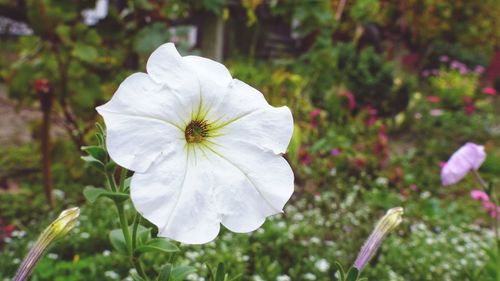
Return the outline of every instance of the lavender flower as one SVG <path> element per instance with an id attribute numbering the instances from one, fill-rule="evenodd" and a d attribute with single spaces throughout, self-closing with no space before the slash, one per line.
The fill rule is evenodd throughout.
<path id="1" fill-rule="evenodd" d="M 396 207 L 388 210 L 384 217 L 378 222 L 375 228 L 363 246 L 354 264 L 354 267 L 361 271 L 375 254 L 383 241 L 387 235 L 395 229 L 402 221 L 402 216 L 405 210 L 401 207 Z"/>
<path id="2" fill-rule="evenodd" d="M 446 186 L 454 184 L 460 181 L 469 171 L 474 170 L 478 170 L 486 158 L 486 154 L 484 150 L 484 146 L 479 145 L 472 143 L 467 143 L 454 153 L 444 166 L 441 171 L 441 180 L 443 185 Z"/>
<path id="3" fill-rule="evenodd" d="M 44 230 L 23 261 L 19 268 L 13 281 L 24 281 L 28 278 L 34 269 L 37 263 L 49 246 L 55 241 L 65 236 L 68 232 L 72 230 L 76 223 L 80 212 L 79 208 L 75 207 L 70 209 L 64 210 L 55 221 L 54 221 Z"/>

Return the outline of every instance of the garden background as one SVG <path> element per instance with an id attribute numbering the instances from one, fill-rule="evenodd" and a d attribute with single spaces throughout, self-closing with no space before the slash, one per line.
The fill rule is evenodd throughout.
<path id="1" fill-rule="evenodd" d="M 484 145 L 488 156 L 479 171 L 485 179 L 499 186 L 500 180 L 500 2 L 496 0 L 471 1 L 463 0 L 384 0 L 187 0 L 97 0 L 0 0 L 0 280 L 10 280 L 33 241 L 61 210 L 73 206 L 82 207 L 78 225 L 67 237 L 52 247 L 36 268 L 32 280 L 133 280 L 126 258 L 113 251 L 108 239 L 109 229 L 117 228 L 116 213 L 106 198 L 91 204 L 83 197 L 84 186 L 101 186 L 104 178 L 81 159 L 84 154 L 80 148 L 94 143 L 95 123 L 101 122 L 94 108 L 108 101 L 122 80 L 133 72 L 144 71 L 148 55 L 164 42 L 174 42 L 181 53 L 202 55 L 224 63 L 234 76 L 260 90 L 273 106 L 288 105 L 294 114 L 295 130 L 286 158 L 295 172 L 295 192 L 284 213 L 271 218 L 257 231 L 247 234 L 236 234 L 224 230 L 214 242 L 199 246 L 180 246 L 180 254 L 144 254 L 146 268 L 156 269 L 166 262 L 187 266 L 187 280 L 205 280 L 209 267 L 223 262 L 230 276 L 240 280 L 332 280 L 335 260 L 350 266 L 379 217 L 389 208 L 402 205 L 405 210 L 403 223 L 385 242 L 363 274 L 370 280 L 412 281 L 427 280 L 499 280 L 498 257 L 491 225 L 492 215 L 470 192 L 480 188 L 471 176 L 455 186 L 442 187 L 440 177 L 441 166 L 455 150 L 468 141 Z"/>

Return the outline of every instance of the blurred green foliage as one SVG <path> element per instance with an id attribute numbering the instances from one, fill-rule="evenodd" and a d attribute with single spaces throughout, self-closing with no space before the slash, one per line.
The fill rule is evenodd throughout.
<path id="1" fill-rule="evenodd" d="M 275 17 L 294 27 L 298 51 L 288 57 L 262 60 L 250 52 L 227 58 L 226 64 L 234 76 L 261 90 L 273 106 L 290 106 L 294 114 L 295 130 L 287 155 L 296 175 L 296 191 L 284 214 L 273 218 L 253 234 L 235 234 L 225 231 L 216 242 L 201 246 L 181 246 L 182 253 L 172 259 L 178 265 L 194 265 L 197 271 L 188 279 L 209 278 L 208 264 L 213 268 L 223 261 L 230 276 L 242 275 L 241 280 L 275 280 L 284 274 L 293 280 L 331 280 L 334 259 L 340 259 L 347 265 L 352 262 L 376 219 L 387 208 L 402 204 L 407 212 L 404 226 L 385 245 L 365 273 L 372 280 L 487 280 L 498 257 L 485 255 L 483 248 L 491 248 L 491 236 L 485 223 L 489 218 L 467 194 L 476 186 L 470 178 L 447 190 L 440 187 L 439 164 L 464 142 L 469 141 L 485 144 L 489 156 L 481 170 L 486 179 L 498 184 L 498 169 L 500 165 L 498 98 L 484 95 L 481 73 L 463 73 L 440 61 L 440 55 L 463 63 L 470 69 L 488 64 L 492 50 L 499 45 L 498 21 L 500 5 L 498 1 L 350 1 L 342 8 L 341 1 L 245 0 L 241 6 L 225 0 L 153 1 L 141 0 L 123 1 L 121 5 L 110 5 L 108 16 L 94 26 L 82 24 L 81 10 L 94 7 L 96 1 L 27 0 L 24 11 L 36 34 L 2 42 L 0 78 L 9 85 L 9 97 L 21 106 L 36 105 L 38 99 L 34 87 L 35 79 L 48 79 L 57 101 L 56 112 L 65 119 L 63 123 L 73 144 L 66 138 L 57 138 L 53 148 L 55 185 L 58 206 L 83 205 L 80 224 L 73 234 L 60 243 L 41 261 L 33 280 L 108 280 L 130 278 L 129 266 L 122 256 L 109 252 L 108 231 L 116 227 L 116 217 L 105 198 L 90 206 L 85 204 L 82 195 L 83 186 L 100 184 L 102 177 L 83 167 L 74 146 L 89 141 L 97 118 L 94 107 L 107 101 L 123 79 L 133 72 L 144 71 L 148 55 L 159 45 L 173 38 L 170 28 L 211 12 L 227 20 L 238 16 L 238 9 L 244 9 L 249 32 L 267 32 L 263 14 Z M 23 146 L 4 146 L 0 152 L 0 184 L 13 179 L 21 184 L 17 193 L 0 192 L 0 214 L 0 219 L 27 233 L 27 238 L 13 238 L 0 242 L 0 278 L 10 278 L 18 265 L 14 262 L 25 253 L 29 243 L 56 212 L 49 210 L 41 196 L 39 158 L 36 145 L 28 144 Z M 398 61 L 399 53 L 420 53 L 413 72 L 405 72 Z M 166 255 L 145 254 L 147 267 L 157 270 L 169 259 Z M 470 97 L 474 112 L 466 113 L 464 97 Z M 199 52 L 178 41 L 182 53 Z M 429 77 L 421 77 L 421 70 L 437 70 Z M 439 96 L 439 102 L 430 102 L 429 96 Z M 0 5 L 14 5 L 9 1 L 0 1 Z M 353 94 L 353 107 L 347 93 Z"/>

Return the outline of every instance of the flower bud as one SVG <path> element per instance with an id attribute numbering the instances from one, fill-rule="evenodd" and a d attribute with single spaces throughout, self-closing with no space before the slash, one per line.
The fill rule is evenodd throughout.
<path id="1" fill-rule="evenodd" d="M 52 222 L 41 234 L 36 242 L 32 247 L 19 268 L 13 280 L 16 281 L 22 281 L 28 278 L 34 269 L 38 261 L 53 242 L 64 237 L 67 233 L 73 229 L 76 224 L 80 211 L 78 207 L 64 210 L 57 219 Z"/>
<path id="2" fill-rule="evenodd" d="M 397 227 L 402 221 L 402 216 L 404 212 L 403 207 L 396 207 L 388 210 L 384 217 L 380 219 L 375 228 L 363 246 L 354 264 L 354 267 L 361 271 L 375 254 L 380 246 L 385 237 Z"/>

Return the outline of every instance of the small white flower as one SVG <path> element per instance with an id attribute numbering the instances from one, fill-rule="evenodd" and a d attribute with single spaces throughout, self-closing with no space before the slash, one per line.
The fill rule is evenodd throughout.
<path id="1" fill-rule="evenodd" d="M 48 253 L 47 256 L 47 258 L 54 260 L 57 260 L 59 256 L 57 255 L 59 254 L 53 253 Z"/>
<path id="2" fill-rule="evenodd" d="M 280 213 L 293 192 L 293 172 L 282 155 L 286 150 L 293 132 L 293 120 L 290 110 L 286 107 L 275 108 L 269 105 L 261 93 L 243 82 L 232 78 L 225 66 L 214 61 L 196 56 L 180 56 L 172 43 L 167 43 L 156 49 L 147 61 L 147 73 L 136 73 L 124 80 L 110 101 L 96 110 L 104 117 L 107 128 L 107 149 L 112 159 L 120 165 L 135 172 L 131 184 L 131 198 L 137 210 L 147 219 L 159 227 L 159 236 L 166 237 L 188 244 L 200 244 L 213 240 L 219 232 L 220 224 L 235 232 L 250 232 L 260 227 L 268 216 Z"/>
<path id="3" fill-rule="evenodd" d="M 287 275 L 279 275 L 276 280 L 277 281 L 291 281 L 291 278 Z"/>
<path id="4" fill-rule="evenodd" d="M 187 251 L 185 254 L 185 256 L 189 259 L 194 260 L 199 257 L 200 254 L 198 252 L 192 251 Z"/>
<path id="5" fill-rule="evenodd" d="M 321 260 L 316 261 L 315 266 L 320 272 L 326 272 L 330 267 L 330 265 L 328 261 L 324 259 L 319 259 Z"/>
<path id="6" fill-rule="evenodd" d="M 259 276 L 259 275 L 254 275 L 253 277 L 253 281 L 266 281 Z"/>
<path id="7" fill-rule="evenodd" d="M 82 11 L 82 15 L 84 19 L 85 24 L 89 25 L 90 26 L 96 25 L 100 20 L 105 18 L 107 16 L 108 12 L 108 0 L 97 0 L 96 5 L 94 9 L 86 9 Z"/>
<path id="8" fill-rule="evenodd" d="M 111 279 L 116 280 L 120 278 L 119 274 L 113 271 L 106 271 L 104 274 L 106 277 Z"/>
<path id="9" fill-rule="evenodd" d="M 304 275 L 304 279 L 307 280 L 316 280 L 316 276 L 312 273 L 307 273 L 305 274 Z"/>
<path id="10" fill-rule="evenodd" d="M 23 238 L 26 234 L 26 232 L 21 230 L 14 230 L 13 232 L 12 230 L 11 237 L 19 238 Z"/>

